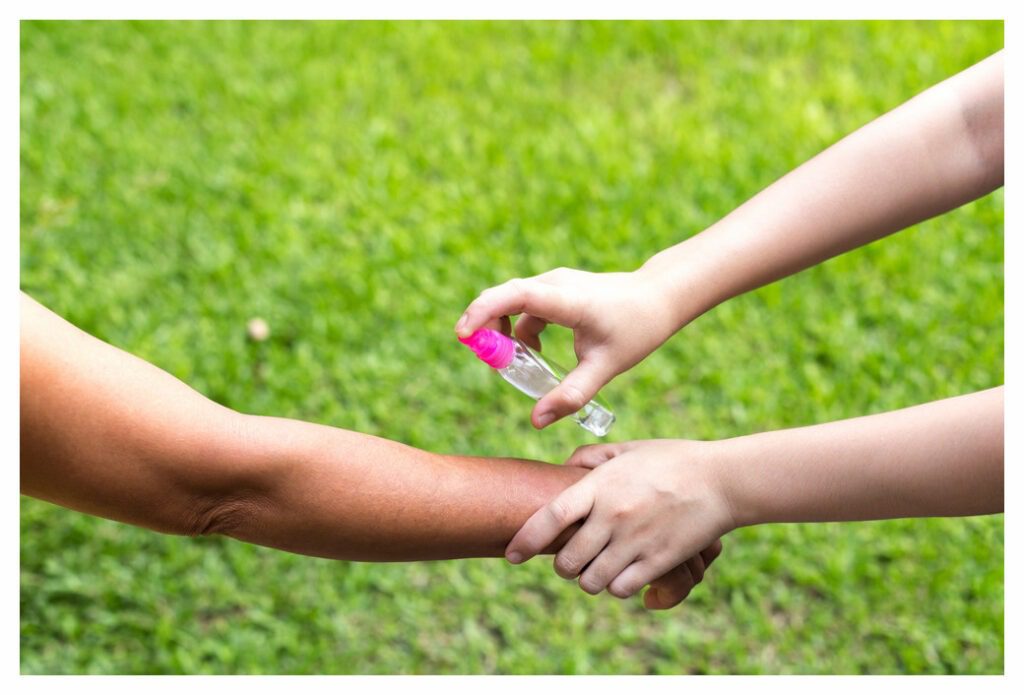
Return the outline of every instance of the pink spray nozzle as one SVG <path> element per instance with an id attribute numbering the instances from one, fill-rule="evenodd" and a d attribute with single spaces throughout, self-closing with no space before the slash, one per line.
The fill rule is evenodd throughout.
<path id="1" fill-rule="evenodd" d="M 512 339 L 497 331 L 490 329 L 478 329 L 468 338 L 458 338 L 461 342 L 471 349 L 479 359 L 495 369 L 502 369 L 510 364 L 514 356 L 515 344 Z"/>

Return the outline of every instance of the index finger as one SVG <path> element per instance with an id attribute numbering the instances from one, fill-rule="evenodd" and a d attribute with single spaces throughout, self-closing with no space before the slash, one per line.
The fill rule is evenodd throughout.
<path id="1" fill-rule="evenodd" d="M 583 317 L 579 298 L 564 288 L 531 278 L 527 279 L 515 278 L 481 293 L 468 307 L 456 326 L 456 332 L 462 337 L 467 337 L 490 321 L 503 316 L 516 315 L 524 312 L 543 320 L 571 328 L 575 328 Z"/>
<path id="2" fill-rule="evenodd" d="M 566 489 L 553 500 L 533 514 L 511 540 L 506 549 L 506 558 L 513 564 L 518 564 L 531 558 L 546 548 L 567 528 L 589 514 L 593 506 L 593 493 L 590 485 L 583 485 L 581 481 Z"/>

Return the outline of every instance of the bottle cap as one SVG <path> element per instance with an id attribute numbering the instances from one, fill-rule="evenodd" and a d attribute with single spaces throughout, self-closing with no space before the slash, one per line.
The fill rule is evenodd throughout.
<path id="1" fill-rule="evenodd" d="M 514 357 L 515 345 L 513 339 L 497 331 L 490 329 L 479 329 L 467 338 L 458 338 L 461 342 L 471 349 L 479 359 L 495 369 L 501 369 L 509 365 Z"/>

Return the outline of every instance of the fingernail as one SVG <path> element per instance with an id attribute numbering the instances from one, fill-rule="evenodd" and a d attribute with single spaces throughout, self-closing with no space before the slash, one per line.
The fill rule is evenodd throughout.
<path id="1" fill-rule="evenodd" d="M 468 319 L 466 312 L 460 318 L 457 323 L 455 327 L 455 332 L 459 333 L 465 325 Z"/>
<path id="2" fill-rule="evenodd" d="M 546 426 L 555 420 L 555 414 L 549 411 L 538 415 L 537 420 L 539 427 L 542 428 Z"/>
<path id="3" fill-rule="evenodd" d="M 518 552 L 509 552 L 506 557 L 508 561 L 512 564 L 520 564 L 523 560 L 522 555 Z"/>

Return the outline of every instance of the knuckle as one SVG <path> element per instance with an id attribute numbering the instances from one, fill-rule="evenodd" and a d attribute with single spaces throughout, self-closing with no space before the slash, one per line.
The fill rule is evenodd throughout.
<path id="1" fill-rule="evenodd" d="M 579 584 L 580 588 L 587 593 L 593 595 L 599 594 L 603 588 L 601 585 L 600 580 L 593 576 L 589 575 L 580 576 Z"/>
<path id="2" fill-rule="evenodd" d="M 535 279 L 553 284 L 558 284 L 559 281 L 563 279 L 568 269 L 564 266 L 560 266 L 546 271 L 535 276 Z"/>
<path id="3" fill-rule="evenodd" d="M 589 453 L 595 452 L 596 448 L 603 445 L 595 444 L 585 444 L 577 447 L 572 454 L 570 458 L 575 458 L 579 457 L 584 456 Z"/>
<path id="4" fill-rule="evenodd" d="M 481 292 L 473 302 L 468 306 L 467 313 L 475 312 L 490 313 L 490 306 L 495 303 L 497 296 L 497 288 L 490 288 Z"/>
<path id="5" fill-rule="evenodd" d="M 507 288 L 518 294 L 524 295 L 528 293 L 530 289 L 530 283 L 524 279 L 516 277 L 509 280 L 506 284 Z"/>
<path id="6" fill-rule="evenodd" d="M 687 585 L 691 587 L 699 580 L 696 581 L 689 563 L 683 563 L 681 569 L 683 576 L 683 582 Z"/>
<path id="7" fill-rule="evenodd" d="M 558 498 L 550 503 L 549 508 L 549 512 L 552 518 L 557 524 L 564 525 L 568 524 L 571 519 L 571 510 L 568 504 L 565 500 Z"/>
<path id="8" fill-rule="evenodd" d="M 637 506 L 632 503 L 623 503 L 612 510 L 611 515 L 617 522 L 621 522 L 633 517 L 637 510 Z"/>
<path id="9" fill-rule="evenodd" d="M 554 563 L 554 568 L 557 574 L 564 578 L 574 578 L 579 574 L 580 564 L 576 559 L 570 556 L 560 554 L 556 556 Z"/>
<path id="10" fill-rule="evenodd" d="M 521 308 L 522 312 L 529 312 L 531 307 L 535 305 L 538 299 L 536 283 L 528 279 L 520 278 L 514 278 L 506 283 L 511 294 L 515 299 L 517 306 Z"/>
<path id="11" fill-rule="evenodd" d="M 591 296 L 575 292 L 567 293 L 566 300 L 570 318 L 568 327 L 575 329 L 579 327 L 584 321 L 588 313 L 588 302 Z"/>
<path id="12" fill-rule="evenodd" d="M 662 597 L 664 609 L 672 608 L 684 600 L 689 595 L 689 588 L 672 587 L 659 592 L 659 596 Z"/>
<path id="13" fill-rule="evenodd" d="M 639 587 L 634 588 L 630 583 L 621 582 L 619 583 L 613 582 L 608 588 L 609 593 L 618 598 L 625 599 L 635 594 Z"/>
<path id="14" fill-rule="evenodd" d="M 567 406 L 572 407 L 574 411 L 582 409 L 588 402 L 586 395 L 577 387 L 571 384 L 563 384 L 562 400 Z"/>

